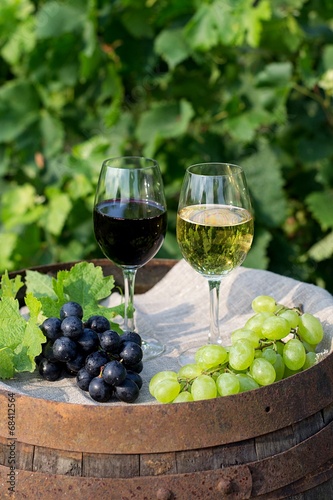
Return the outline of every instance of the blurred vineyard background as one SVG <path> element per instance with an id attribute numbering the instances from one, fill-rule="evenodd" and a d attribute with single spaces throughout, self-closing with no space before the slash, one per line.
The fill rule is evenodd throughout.
<path id="1" fill-rule="evenodd" d="M 101 162 L 107 157 L 122 155 L 145 155 L 159 160 L 165 181 L 169 218 L 168 236 L 158 257 L 180 258 L 175 236 L 175 218 L 179 191 L 185 168 L 192 163 L 204 161 L 227 161 L 241 164 L 245 169 L 255 208 L 255 241 L 244 265 L 269 270 L 319 285 L 333 292 L 333 1 L 328 0 L 0 0 L 0 271 L 18 269 L 36 265 L 101 257 L 92 230 L 92 203 Z"/>

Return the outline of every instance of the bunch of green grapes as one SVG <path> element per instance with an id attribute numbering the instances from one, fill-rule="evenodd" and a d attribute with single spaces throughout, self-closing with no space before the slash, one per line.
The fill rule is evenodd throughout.
<path id="1" fill-rule="evenodd" d="M 213 344 L 204 345 L 195 352 L 195 362 L 181 367 L 178 372 L 167 370 L 156 373 L 150 381 L 149 390 L 152 396 L 160 403 L 185 402 L 208 399 L 235 394 L 271 384 L 313 366 L 317 361 L 316 347 L 322 340 L 324 334 L 322 324 L 316 317 L 297 308 L 289 308 L 277 303 L 273 297 L 261 295 L 252 300 L 252 308 L 255 314 L 247 321 L 243 327 L 231 332 L 231 346 L 225 346 Z"/>

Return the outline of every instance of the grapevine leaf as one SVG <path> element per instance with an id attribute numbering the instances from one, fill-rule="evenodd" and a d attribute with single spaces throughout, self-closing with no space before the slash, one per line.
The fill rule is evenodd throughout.
<path id="1" fill-rule="evenodd" d="M 63 304 L 66 301 L 59 301 L 58 299 L 54 299 L 50 297 L 43 296 L 39 298 L 39 299 L 42 305 L 42 310 L 45 317 L 58 317 L 59 315 L 60 309 Z"/>
<path id="2" fill-rule="evenodd" d="M 210 5 L 203 3 L 185 27 L 185 32 L 186 40 L 194 50 L 207 51 L 218 44 L 219 36 L 216 20 L 216 15 L 214 7 L 214 4 Z"/>
<path id="3" fill-rule="evenodd" d="M 26 81 L 15 80 L 3 85 L 0 90 L 0 142 L 9 142 L 14 140 L 22 133 L 27 130 L 30 125 L 38 119 L 38 97 L 35 89 L 31 84 Z"/>
<path id="4" fill-rule="evenodd" d="M 332 69 L 333 65 L 333 44 L 328 44 L 323 50 L 322 60 L 324 69 L 327 70 L 328 70 Z"/>
<path id="5" fill-rule="evenodd" d="M 313 216 L 319 223 L 323 231 L 333 227 L 333 191 L 327 191 L 321 192 L 314 192 L 309 195 L 306 199 L 306 203 Z"/>
<path id="6" fill-rule="evenodd" d="M 49 198 L 49 203 L 47 209 L 43 214 L 40 220 L 40 225 L 44 228 L 50 233 L 55 236 L 59 236 L 68 217 L 68 215 L 72 208 L 72 203 L 67 193 L 63 193 L 54 188 L 47 189 L 47 194 Z"/>
<path id="7" fill-rule="evenodd" d="M 24 284 L 20 275 L 17 275 L 14 279 L 10 279 L 6 270 L 1 279 L 0 297 L 11 297 L 15 298 L 17 294 L 17 292 L 21 289 Z"/>
<path id="8" fill-rule="evenodd" d="M 263 143 L 258 152 L 243 160 L 243 164 L 252 196 L 257 220 L 261 220 L 269 227 L 275 227 L 282 223 L 286 216 L 286 198 L 283 187 L 282 167 L 279 160 L 272 149 L 267 144 Z"/>
<path id="9" fill-rule="evenodd" d="M 39 298 L 44 296 L 49 297 L 56 299 L 57 295 L 54 291 L 52 277 L 46 274 L 31 270 L 26 270 L 26 274 L 25 281 L 27 289 L 30 292 L 36 297 Z"/>
<path id="10" fill-rule="evenodd" d="M 13 353 L 9 348 L 5 347 L 1 348 L 0 349 L 0 378 L 3 379 L 7 379 L 12 378 L 14 374 Z"/>
<path id="11" fill-rule="evenodd" d="M 143 114 L 137 130 L 137 134 L 140 141 L 147 142 L 158 133 L 159 136 L 165 138 L 177 137 L 181 134 L 186 132 L 190 120 L 193 116 L 194 112 L 190 103 L 183 99 L 178 103 L 171 104 L 169 103 L 162 103 L 155 106 Z"/>
<path id="12" fill-rule="evenodd" d="M 75 6 L 60 3 L 57 1 L 49 1 L 39 11 L 36 17 L 37 24 L 36 31 L 37 37 L 40 38 L 59 37 L 61 34 L 76 31 L 82 27 L 83 21 L 83 11 Z"/>
<path id="13" fill-rule="evenodd" d="M 330 258 L 333 254 L 333 232 L 331 232 L 319 241 L 314 244 L 308 251 L 308 255 L 317 262 L 321 262 L 322 261 Z"/>
<path id="14" fill-rule="evenodd" d="M 7 347 L 14 350 L 20 343 L 23 337 L 26 322 L 20 313 L 18 300 L 11 297 L 2 297 L 0 304 L 0 347 Z"/>
<path id="15" fill-rule="evenodd" d="M 35 367 L 35 357 L 40 354 L 42 347 L 42 343 L 44 343 L 46 339 L 39 327 L 37 322 L 41 309 L 41 304 L 39 300 L 30 293 L 26 295 L 25 301 L 30 313 L 30 317 L 26 323 L 24 333 L 21 341 L 14 352 L 14 363 L 16 371 L 34 371 Z"/>
<path id="16" fill-rule="evenodd" d="M 184 60 L 190 55 L 190 51 L 184 39 L 181 29 L 173 29 L 171 30 L 164 30 L 160 33 L 156 39 L 155 44 L 155 48 L 156 52 L 164 58 L 170 67 L 170 69 L 174 69 L 177 65 Z"/>
<path id="17" fill-rule="evenodd" d="M 51 156 L 59 152 L 63 146 L 64 136 L 64 130 L 61 121 L 53 116 L 49 112 L 44 111 L 41 115 L 40 128 L 43 139 L 44 148 L 44 152 L 47 156 Z"/>
<path id="18" fill-rule="evenodd" d="M 253 140 L 255 136 L 257 129 L 262 126 L 270 123 L 272 119 L 270 114 L 263 109 L 252 109 L 237 116 L 232 117 L 225 120 L 225 127 L 229 134 L 240 141 L 249 142 Z"/>
<path id="19" fill-rule="evenodd" d="M 92 263 L 81 262 L 77 264 L 69 271 L 60 271 L 58 274 L 58 280 L 62 281 L 65 292 L 70 296 L 75 298 L 83 307 L 92 300 L 98 301 L 109 296 L 114 286 L 114 277 L 112 276 L 104 277 L 102 269 L 100 266 L 96 266 Z"/>
<path id="20" fill-rule="evenodd" d="M 244 23 L 247 28 L 247 40 L 249 44 L 253 47 L 257 47 L 259 45 L 261 32 L 262 32 L 262 20 L 269 20 L 271 17 L 271 9 L 270 4 L 268 0 L 263 0 L 257 4 L 256 7 L 248 9 L 245 14 L 244 19 Z"/>
<path id="21" fill-rule="evenodd" d="M 39 298 L 42 305 L 43 314 L 48 317 L 52 316 L 59 317 L 60 309 L 65 302 L 71 300 L 79 303 L 82 307 L 86 318 L 93 314 L 102 314 L 107 312 L 106 317 L 111 318 L 118 314 L 123 315 L 123 307 L 108 308 L 102 313 L 99 304 L 101 300 L 107 298 L 111 293 L 115 285 L 113 276 L 104 277 L 102 268 L 91 263 L 85 262 L 79 262 L 73 266 L 70 270 L 64 270 L 58 271 L 56 278 L 44 277 L 37 271 L 27 271 L 27 291 L 32 293 Z M 39 293 L 35 292 L 39 289 Z"/>

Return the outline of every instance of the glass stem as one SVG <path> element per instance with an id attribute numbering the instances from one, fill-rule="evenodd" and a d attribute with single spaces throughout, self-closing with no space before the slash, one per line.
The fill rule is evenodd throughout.
<path id="1" fill-rule="evenodd" d="M 208 343 L 213 344 L 222 344 L 222 339 L 220 335 L 219 324 L 219 298 L 220 286 L 221 280 L 208 280 L 209 285 L 210 299 L 210 329 L 208 337 Z"/>
<path id="2" fill-rule="evenodd" d="M 124 332 L 129 331 L 135 331 L 134 314 L 134 304 L 133 300 L 134 296 L 135 280 L 137 269 L 135 268 L 123 268 L 124 286 L 125 312 L 124 310 L 124 324 L 123 328 Z"/>

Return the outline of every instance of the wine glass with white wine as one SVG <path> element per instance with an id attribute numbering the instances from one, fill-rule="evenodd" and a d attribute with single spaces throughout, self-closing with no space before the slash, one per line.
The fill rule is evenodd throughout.
<path id="1" fill-rule="evenodd" d="M 210 299 L 210 325 L 207 342 L 214 344 L 222 344 L 219 325 L 219 303 L 220 285 L 223 278 L 243 263 L 251 247 L 254 230 L 254 226 L 252 208 L 244 171 L 240 166 L 227 163 L 202 163 L 188 167 L 185 174 L 180 194 L 177 218 L 177 240 L 184 259 L 199 273 L 208 280 Z"/>

